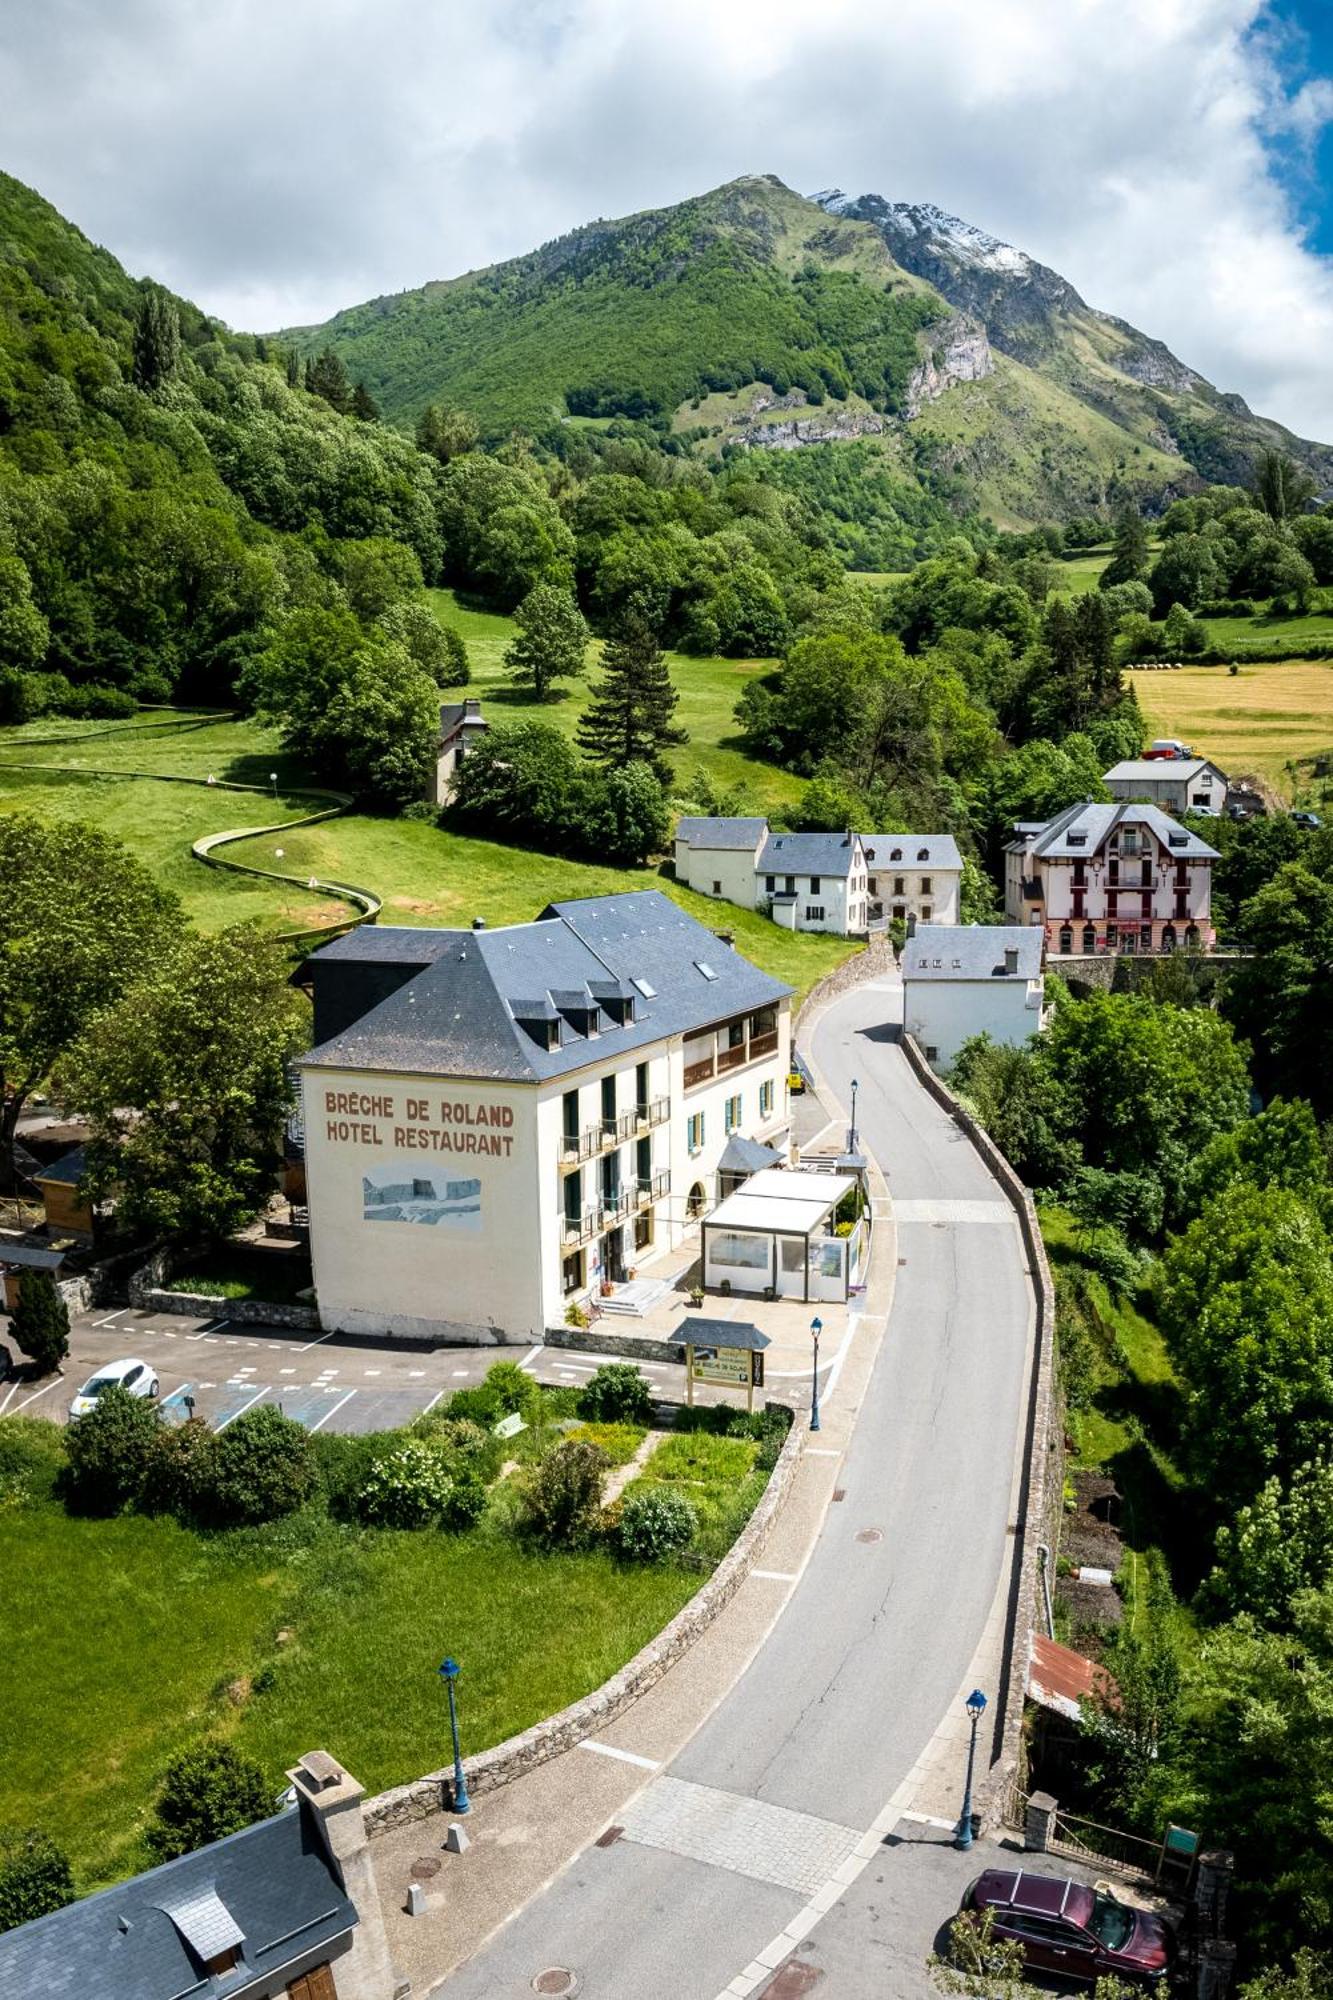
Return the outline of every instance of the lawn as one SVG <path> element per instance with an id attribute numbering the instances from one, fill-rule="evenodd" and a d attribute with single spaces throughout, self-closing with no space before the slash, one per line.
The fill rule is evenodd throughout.
<path id="1" fill-rule="evenodd" d="M 690 742 L 672 755 L 680 794 L 687 794 L 695 772 L 702 770 L 716 789 L 742 788 L 748 810 L 768 813 L 797 801 L 804 781 L 778 767 L 752 760 L 736 742 L 735 705 L 748 682 L 774 669 L 773 660 L 737 660 L 670 653 L 667 661 L 680 698 L 675 720 L 689 732 Z M 430 592 L 438 617 L 461 633 L 467 646 L 472 679 L 465 692 L 480 696 L 494 720 L 534 716 L 572 737 L 596 679 L 597 643 L 590 650 L 590 671 L 584 682 L 572 684 L 563 700 L 536 708 L 511 689 L 502 656 L 515 631 L 512 619 L 473 608 L 450 590 Z"/>
<path id="2" fill-rule="evenodd" d="M 1055 564 L 1055 590 L 1073 596 L 1086 594 L 1096 589 L 1102 572 L 1110 558 L 1111 548 L 1107 545 L 1102 547 L 1058 559 Z"/>
<path id="3" fill-rule="evenodd" d="M 373 1793 L 422 1774 L 447 1760 L 447 1718 L 436 1668 L 447 1653 L 461 1660 L 460 1701 L 465 1751 L 476 1754 L 597 1688 L 671 1619 L 729 1547 L 767 1484 L 753 1441 L 680 1434 L 662 1441 L 636 1486 L 670 1480 L 691 1497 L 700 1523 L 690 1554 L 678 1563 L 621 1564 L 601 1538 L 586 1547 L 538 1552 L 515 1534 L 519 1478 L 571 1431 L 600 1444 L 613 1464 L 628 1464 L 646 1433 L 635 1424 L 570 1425 L 576 1391 L 541 1391 L 524 1381 L 528 1426 L 507 1449 L 525 1468 L 496 1480 L 480 1523 L 468 1533 L 361 1528 L 350 1500 L 381 1441 L 332 1437 L 315 1441 L 324 1489 L 297 1515 L 263 1528 L 209 1534 L 160 1515 L 129 1513 L 103 1520 L 68 1514 L 53 1488 L 63 1457 L 62 1431 L 30 1418 L 0 1423 L 0 1612 L 7 1643 L 6 1758 L 0 1773 L 0 1824 L 41 1825 L 69 1851 L 81 1891 L 148 1865 L 142 1837 L 164 1764 L 188 1743 L 225 1738 L 260 1763 L 277 1797 L 286 1770 L 308 1749 L 330 1748 Z M 460 1391 L 460 1411 L 489 1426 L 510 1383 Z"/>
<path id="4" fill-rule="evenodd" d="M 1256 772 L 1289 798 L 1295 789 L 1290 764 L 1333 749 L 1333 662 L 1290 661 L 1240 666 L 1234 675 L 1225 665 L 1128 674 L 1153 735 L 1177 735 L 1199 753 L 1215 760 L 1230 777 Z"/>
<path id="5" fill-rule="evenodd" d="M 86 819 L 125 841 L 181 899 L 194 922 L 208 930 L 254 918 L 284 930 L 342 917 L 347 907 L 285 883 L 266 884 L 194 861 L 189 843 L 208 832 L 299 817 L 310 805 L 292 793 L 309 775 L 277 749 L 274 731 L 234 717 L 202 726 L 191 717 L 156 717 L 149 725 L 46 725 L 40 733 L 60 740 L 37 745 L 37 726 L 0 732 L 0 810 L 29 809 L 48 819 Z M 626 870 L 579 863 L 442 831 L 429 822 L 353 814 L 295 830 L 265 834 L 226 850 L 231 857 L 252 866 L 364 885 L 384 897 L 383 921 L 397 924 L 466 925 L 479 914 L 493 925 L 533 919 L 548 901 L 658 886 L 710 927 L 732 930 L 739 950 L 802 993 L 857 948 L 842 938 L 787 933 L 761 916 L 694 895 L 652 869 Z M 269 791 L 255 797 L 127 775 L 144 770 L 268 785 L 270 771 L 277 773 L 276 800 Z M 497 661 L 505 639 L 486 636 L 486 627 L 510 622 L 468 612 L 480 635 L 468 634 L 478 661 L 489 644 Z M 735 751 L 716 754 L 760 771 Z M 572 721 L 572 703 L 550 711 Z M 31 762 L 57 767 L 38 771 L 16 767 Z"/>

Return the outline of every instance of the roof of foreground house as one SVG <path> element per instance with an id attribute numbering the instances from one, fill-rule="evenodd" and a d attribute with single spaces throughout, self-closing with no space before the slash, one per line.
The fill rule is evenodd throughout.
<path id="1" fill-rule="evenodd" d="M 278 1815 L 0 1936 L 0 2000 L 160 2000 L 222 2000 L 273 1979 L 282 1969 L 342 1951 L 358 1920 L 355 1907 L 345 1894 L 316 1827 L 300 1809 Z M 210 1974 L 206 1963 L 235 1948 L 239 1955 L 236 1967 Z"/>
<path id="2" fill-rule="evenodd" d="M 301 1062 L 315 1066 L 527 1082 L 542 1081 L 732 1016 L 778 1003 L 792 990 L 753 965 L 656 889 L 550 904 L 535 922 L 493 929 L 416 933 L 429 941 L 430 960 L 375 1005 L 308 1052 Z M 375 926 L 364 926 L 321 951 L 307 963 L 342 965 L 353 980 L 361 975 L 355 940 L 364 940 L 368 959 L 376 959 Z"/>
<path id="3" fill-rule="evenodd" d="M 1114 832 L 1128 825 L 1150 831 L 1167 852 L 1182 859 L 1217 859 L 1217 851 L 1158 807 L 1147 802 L 1117 802 L 1109 804 L 1086 802 L 1071 806 L 1035 830 L 1026 827 L 1005 847 L 1008 852 L 1024 852 L 1030 849 L 1035 859 L 1083 859 L 1101 850 Z"/>
<path id="4" fill-rule="evenodd" d="M 902 947 L 902 968 L 905 981 L 947 982 L 1005 978 L 1025 982 L 1040 976 L 1044 933 L 1039 926 L 965 926 L 919 925 Z M 1016 953 L 1015 970 L 1008 970 L 1006 952 Z"/>

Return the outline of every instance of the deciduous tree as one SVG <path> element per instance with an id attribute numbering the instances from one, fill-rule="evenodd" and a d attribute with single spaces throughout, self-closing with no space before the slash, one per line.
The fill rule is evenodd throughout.
<path id="1" fill-rule="evenodd" d="M 518 631 L 503 657 L 513 683 L 541 703 L 553 698 L 559 691 L 558 683 L 582 675 L 589 633 L 572 591 L 545 582 L 534 587 L 516 608 L 514 615 Z"/>

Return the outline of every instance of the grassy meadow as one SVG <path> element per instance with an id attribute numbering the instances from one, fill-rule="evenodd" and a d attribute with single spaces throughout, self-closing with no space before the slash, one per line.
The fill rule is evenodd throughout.
<path id="1" fill-rule="evenodd" d="M 1231 776 L 1258 773 L 1286 797 L 1298 787 L 1290 764 L 1333 749 L 1333 662 L 1286 661 L 1240 667 L 1233 675 L 1227 666 L 1183 666 L 1178 670 L 1133 672 L 1126 677 L 1135 689 L 1152 735 L 1177 735 L 1199 753 L 1214 759 Z"/>

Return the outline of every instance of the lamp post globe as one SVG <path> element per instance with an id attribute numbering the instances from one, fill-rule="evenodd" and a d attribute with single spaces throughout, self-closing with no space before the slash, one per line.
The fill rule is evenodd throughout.
<path id="1" fill-rule="evenodd" d="M 457 1714 L 455 1685 L 460 1672 L 459 1663 L 448 1655 L 437 1670 L 445 1683 L 448 1697 L 454 1766 L 453 1810 L 460 1815 L 471 1811 L 462 1759 Z"/>
<path id="2" fill-rule="evenodd" d="M 970 1721 L 970 1733 L 963 1804 L 955 1835 L 955 1846 L 962 1850 L 970 1849 L 974 1839 L 972 1802 L 974 1767 L 978 1724 L 987 1704 L 987 1696 L 980 1690 L 975 1688 L 966 1700 L 965 1709 Z"/>
<path id="3" fill-rule="evenodd" d="M 822 1330 L 822 1319 L 817 1316 L 812 1319 L 811 1330 L 813 1349 L 812 1399 L 810 1429 L 815 1432 L 821 1429 L 819 1405 L 819 1343 Z"/>

